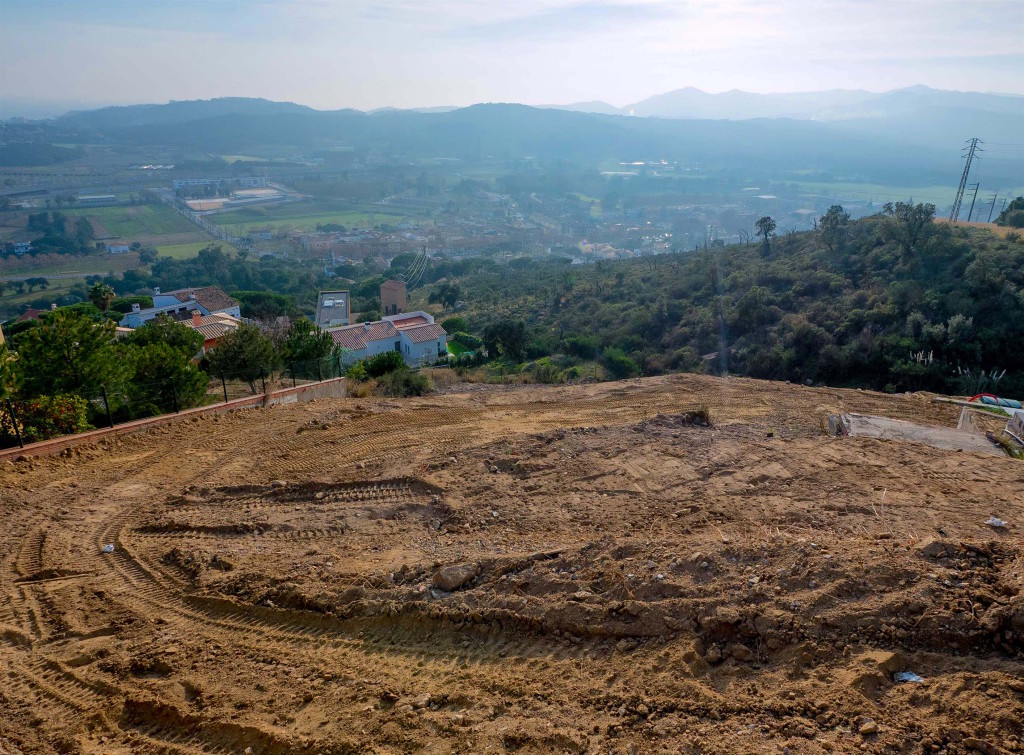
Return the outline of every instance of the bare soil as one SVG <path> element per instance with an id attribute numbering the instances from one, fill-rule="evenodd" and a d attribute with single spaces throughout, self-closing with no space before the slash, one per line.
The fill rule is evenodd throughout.
<path id="1" fill-rule="evenodd" d="M 51 458 L 0 465 L 0 753 L 277 753 L 1020 752 L 1024 747 L 1023 463 L 1004 457 L 944 450 L 901 440 L 827 436 L 826 415 L 850 411 L 954 428 L 960 409 L 919 394 L 895 396 L 736 379 L 677 376 L 568 387 L 480 387 L 412 400 L 340 399 L 196 419 Z M 915 672 L 923 681 L 897 682 L 898 672 Z M 985 524 L 992 515 L 1009 523 L 1001 529 Z"/>

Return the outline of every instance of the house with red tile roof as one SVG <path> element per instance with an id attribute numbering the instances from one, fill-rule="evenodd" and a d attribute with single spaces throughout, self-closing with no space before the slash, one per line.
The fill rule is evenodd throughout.
<path id="1" fill-rule="evenodd" d="M 348 364 L 372 357 L 387 351 L 398 351 L 409 366 L 416 366 L 433 363 L 447 354 L 446 333 L 440 325 L 435 324 L 431 315 L 421 311 L 384 317 L 382 320 L 328 330 L 331 334 L 336 344 L 342 348 L 342 362 Z"/>
<path id="2" fill-rule="evenodd" d="M 203 315 L 197 310 L 193 310 L 191 319 L 183 321 L 185 325 L 199 332 L 204 337 L 204 344 L 199 355 L 205 354 L 207 350 L 215 346 L 223 336 L 237 329 L 241 323 L 239 319 L 226 314 L 219 314 Z"/>
<path id="3" fill-rule="evenodd" d="M 446 332 L 439 324 L 431 323 L 413 325 L 400 329 L 401 347 L 403 357 L 409 366 L 417 366 L 425 364 L 431 364 L 447 354 Z"/>
<path id="4" fill-rule="evenodd" d="M 328 330 L 335 342 L 342 350 L 342 363 L 348 364 L 377 355 L 386 351 L 401 351 L 401 343 L 399 332 L 392 323 L 385 321 L 376 321 L 342 327 Z"/>

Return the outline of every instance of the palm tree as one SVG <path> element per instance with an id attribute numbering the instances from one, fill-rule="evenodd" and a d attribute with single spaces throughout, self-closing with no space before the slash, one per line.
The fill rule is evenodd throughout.
<path id="1" fill-rule="evenodd" d="M 90 288 L 88 295 L 89 300 L 101 311 L 105 312 L 109 308 L 111 301 L 115 298 L 116 294 L 112 287 L 101 282 L 98 282 Z"/>

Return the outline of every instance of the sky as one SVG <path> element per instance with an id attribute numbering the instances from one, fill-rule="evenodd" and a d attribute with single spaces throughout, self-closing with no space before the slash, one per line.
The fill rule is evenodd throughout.
<path id="1" fill-rule="evenodd" d="M 0 0 L 0 99 L 9 102 L 40 101 L 75 105 L 123 104 L 245 95 L 292 101 L 323 109 L 464 105 L 480 102 L 518 102 L 537 105 L 599 100 L 621 106 L 688 85 L 708 91 L 796 92 L 840 88 L 880 91 L 918 84 L 944 89 L 1024 93 L 1024 0 L 791 0 L 768 2 L 758 0 L 375 0 Z"/>

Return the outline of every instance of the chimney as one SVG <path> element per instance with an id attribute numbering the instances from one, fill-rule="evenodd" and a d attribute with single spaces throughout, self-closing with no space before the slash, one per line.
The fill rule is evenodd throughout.
<path id="1" fill-rule="evenodd" d="M 54 311 L 58 308 L 56 303 L 51 303 L 51 311 Z"/>
<path id="2" fill-rule="evenodd" d="M 201 321 L 202 315 L 198 310 L 192 310 L 192 322 L 193 326 L 197 327 L 201 325 Z"/>
<path id="3" fill-rule="evenodd" d="M 369 323 L 368 321 L 364 323 L 364 329 L 365 331 L 369 331 L 370 327 L 370 321 Z"/>
<path id="4" fill-rule="evenodd" d="M 160 287 L 154 287 L 154 291 L 153 295 L 155 296 L 159 296 L 160 294 Z"/>
<path id="5" fill-rule="evenodd" d="M 132 311 L 133 313 L 137 313 L 141 311 L 140 309 L 140 305 L 137 303 L 133 303 L 132 306 Z"/>
<path id="6" fill-rule="evenodd" d="M 189 294 L 189 300 L 193 301 L 196 299 L 194 291 L 190 291 Z"/>

